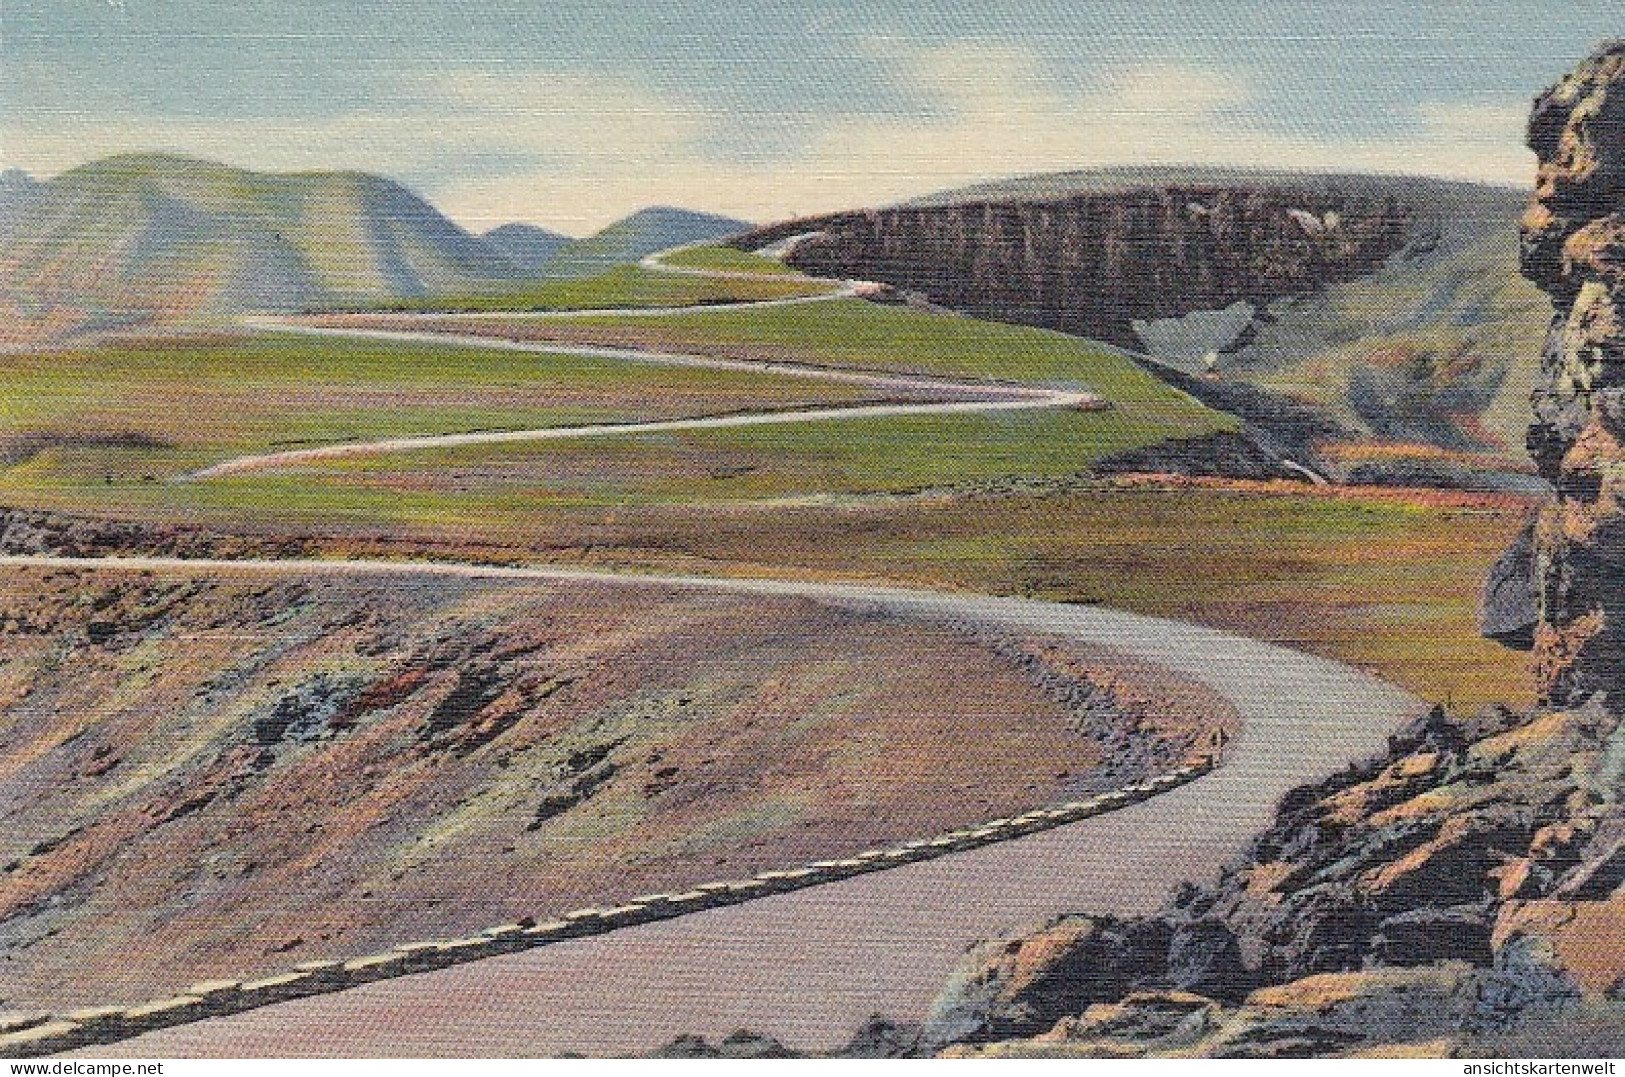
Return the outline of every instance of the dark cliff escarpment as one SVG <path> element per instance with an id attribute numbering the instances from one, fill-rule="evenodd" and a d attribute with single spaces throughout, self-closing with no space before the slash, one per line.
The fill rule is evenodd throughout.
<path id="1" fill-rule="evenodd" d="M 1394 198 L 1283 187 L 1248 188 L 1193 184 L 1074 195 L 1047 200 L 991 200 L 944 206 L 906 206 L 796 221 L 748 234 L 733 243 L 748 250 L 809 232 L 788 251 L 788 263 L 813 274 L 880 281 L 959 310 L 1134 346 L 1133 321 L 1172 317 L 1246 301 L 1259 305 L 1369 273 L 1404 244 L 1413 214 Z"/>
<path id="2" fill-rule="evenodd" d="M 1542 692 L 1559 704 L 1601 690 L 1620 700 L 1625 681 L 1625 401 L 1625 41 L 1601 50 L 1538 100 L 1529 124 L 1528 142 L 1539 158 L 1537 191 L 1523 222 L 1523 272 L 1550 295 L 1555 309 L 1533 399 L 1535 416 L 1528 438 L 1529 450 L 1542 474 L 1557 487 L 1557 497 L 1542 513 L 1533 532 L 1538 607 L 1535 647 Z"/>

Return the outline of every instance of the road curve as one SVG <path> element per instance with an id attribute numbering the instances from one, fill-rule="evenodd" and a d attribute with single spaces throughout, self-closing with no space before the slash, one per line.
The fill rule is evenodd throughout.
<path id="1" fill-rule="evenodd" d="M 929 402 L 869 404 L 741 413 L 680 419 L 409 436 L 341 443 L 235 457 L 179 477 L 176 481 L 201 481 L 331 459 L 386 455 L 406 451 L 476 445 L 583 439 L 653 433 L 917 415 L 946 415 L 1057 408 L 1097 409 L 1107 405 L 1101 397 L 1082 391 L 989 382 L 964 382 L 918 375 L 874 373 L 779 361 L 751 361 L 633 349 L 518 341 L 436 332 L 305 326 L 261 316 L 242 320 L 251 327 L 306 334 L 589 357 L 636 363 L 774 375 L 900 392 L 928 393 L 954 398 Z"/>
<path id="2" fill-rule="evenodd" d="M 873 1012 L 918 1019 L 967 942 L 1064 910 L 1130 914 L 1148 911 L 1179 881 L 1206 878 L 1268 820 L 1279 795 L 1381 747 L 1387 735 L 1422 705 L 1415 697 L 1342 664 L 1207 628 L 1095 607 L 892 587 L 785 580 L 623 575 L 564 569 L 349 561 L 207 560 L 7 556 L 0 567 L 99 568 L 182 572 L 471 578 L 565 585 L 575 581 L 801 598 L 925 619 L 947 618 L 1050 633 L 1114 649 L 1201 680 L 1233 701 L 1244 723 L 1221 768 L 1200 780 L 1124 810 L 1010 842 L 735 906 L 156 1032 L 93 1053 L 145 1057 L 489 1056 L 638 1053 L 686 1031 L 718 1036 L 748 1026 L 805 1049 L 834 1047 Z"/>
<path id="3" fill-rule="evenodd" d="M 773 375 L 895 391 L 934 393 L 954 399 L 924 403 L 895 403 L 757 412 L 670 420 L 398 437 L 249 455 L 233 458 L 179 477 L 175 482 L 201 481 L 331 459 L 473 445 L 581 439 L 653 433 L 915 415 L 957 414 L 1054 408 L 1102 409 L 1107 403 L 1096 395 L 1075 390 L 859 371 L 792 362 L 737 360 L 650 350 L 532 342 L 433 332 L 309 326 L 270 315 L 239 319 L 245 327 L 306 334 L 578 356 L 630 362 Z M 821 278 L 672 266 L 661 259 L 688 247 L 678 247 L 647 256 L 639 264 L 645 269 L 674 275 L 720 279 L 823 282 L 834 290 L 817 295 L 690 307 L 624 308 L 539 312 L 527 316 L 533 320 L 634 315 L 657 316 L 705 310 L 736 310 L 817 303 L 858 296 L 875 285 L 858 280 L 826 281 Z M 474 312 L 473 317 L 514 318 L 513 312 Z"/>
<path id="4" fill-rule="evenodd" d="M 800 272 L 773 273 L 701 267 L 672 265 L 665 259 L 689 250 L 717 246 L 716 241 L 705 240 L 664 249 L 645 256 L 637 264 L 645 270 L 674 275 L 709 279 L 804 283 L 823 283 L 838 284 L 850 295 L 858 294 L 861 290 L 880 286 L 874 282 L 852 279 L 837 281 Z"/>

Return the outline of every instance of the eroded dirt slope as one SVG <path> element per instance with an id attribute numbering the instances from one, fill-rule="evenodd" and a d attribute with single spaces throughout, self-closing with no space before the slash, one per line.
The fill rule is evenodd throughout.
<path id="1" fill-rule="evenodd" d="M 211 976 L 253 973 L 827 855 L 975 821 L 1124 780 L 1203 749 L 1205 723 L 1230 721 L 1228 709 L 1204 691 L 1107 654 L 1082 654 L 1057 642 L 829 609 L 810 602 L 619 587 L 453 581 L 213 578 L 206 574 L 10 570 L 0 613 L 0 992 L 8 1009 L 137 1000 Z"/>

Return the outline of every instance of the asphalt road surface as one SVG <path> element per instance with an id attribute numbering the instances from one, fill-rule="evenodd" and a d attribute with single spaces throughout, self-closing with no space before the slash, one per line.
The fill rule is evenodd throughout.
<path id="1" fill-rule="evenodd" d="M 745 1026 L 801 1048 L 829 1048 L 842 1042 L 873 1012 L 908 1020 L 921 1018 L 966 944 L 1065 911 L 1129 914 L 1149 911 L 1181 880 L 1207 878 L 1267 822 L 1279 795 L 1380 747 L 1388 734 L 1422 706 L 1409 694 L 1339 663 L 1203 627 L 1090 606 L 854 584 L 669 576 L 632 576 L 558 569 L 387 562 L 224 561 L 13 556 L 0 558 L 0 568 L 23 566 L 223 573 L 477 578 L 571 585 L 573 581 L 613 582 L 630 587 L 794 596 L 908 617 L 957 620 L 1046 632 L 1114 649 L 1201 680 L 1234 702 L 1244 722 L 1218 771 L 1125 810 L 1020 839 L 788 894 L 156 1032 L 89 1053 L 138 1057 L 483 1056 L 632 1053 L 650 1049 L 685 1031 L 720 1036 Z"/>

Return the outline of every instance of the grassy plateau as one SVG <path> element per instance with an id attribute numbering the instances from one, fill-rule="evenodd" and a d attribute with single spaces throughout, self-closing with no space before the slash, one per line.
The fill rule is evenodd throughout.
<path id="1" fill-rule="evenodd" d="M 807 306 L 560 320 L 376 316 L 332 320 L 534 339 L 586 340 L 709 354 L 1091 389 L 1113 402 L 1110 410 L 898 417 L 433 450 L 331 461 L 205 482 L 153 482 L 241 452 L 377 437 L 850 402 L 864 395 L 851 389 L 759 374 L 729 374 L 467 347 L 267 336 L 6 356 L 9 461 L 0 474 L 0 495 L 11 504 L 158 522 L 314 537 L 337 551 L 417 548 L 599 563 L 635 569 L 862 576 L 1111 605 L 1233 628 L 1373 667 L 1422 695 L 1463 706 L 1527 696 L 1521 659 L 1477 638 L 1474 596 L 1483 573 L 1523 520 L 1525 503 L 1266 487 L 1184 485 L 1161 489 L 1088 480 L 1091 464 L 1109 452 L 1231 428 L 1233 421 L 1164 386 L 1110 350 L 1062 335 L 849 300 Z"/>

